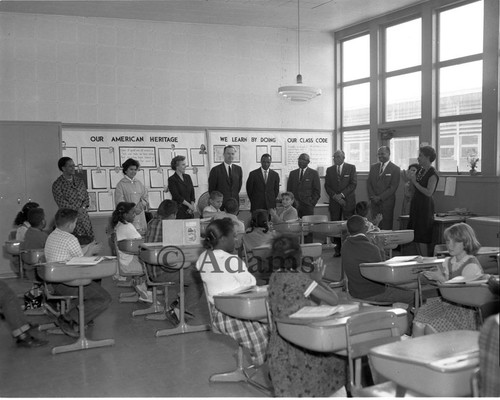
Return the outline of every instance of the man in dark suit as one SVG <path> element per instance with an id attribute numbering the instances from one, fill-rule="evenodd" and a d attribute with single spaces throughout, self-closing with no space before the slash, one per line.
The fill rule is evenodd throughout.
<path id="1" fill-rule="evenodd" d="M 287 184 L 287 191 L 292 192 L 295 197 L 297 211 L 299 217 L 306 215 L 313 215 L 315 206 L 317 203 L 321 195 L 321 191 L 320 180 L 318 172 L 308 167 L 310 162 L 310 158 L 308 154 L 302 153 L 298 159 L 298 164 L 299 168 L 290 172 Z"/>
<path id="2" fill-rule="evenodd" d="M 378 150 L 377 155 L 380 162 L 371 166 L 367 181 L 367 189 L 370 202 L 372 216 L 382 214 L 383 219 L 379 224 L 379 228 L 385 230 L 393 230 L 393 224 L 394 209 L 396 198 L 395 194 L 400 182 L 400 168 L 390 161 L 390 149 L 386 146 L 381 146 Z"/>
<path id="3" fill-rule="evenodd" d="M 276 171 L 270 169 L 272 159 L 270 154 L 263 154 L 261 157 L 261 168 L 251 171 L 246 182 L 246 190 L 251 203 L 251 211 L 259 209 L 265 209 L 267 210 L 276 208 L 276 199 L 279 194 L 280 177 Z"/>
<path id="4" fill-rule="evenodd" d="M 242 170 L 240 166 L 233 164 L 233 159 L 234 161 L 236 151 L 234 147 L 230 145 L 225 147 L 223 152 L 224 162 L 212 168 L 210 172 L 208 180 L 209 186 L 209 192 L 216 190 L 223 194 L 223 203 L 230 198 L 234 198 L 239 202 L 239 195 L 242 185 Z"/>
<path id="5" fill-rule="evenodd" d="M 355 195 L 355 191 L 357 184 L 356 166 L 344 162 L 345 158 L 345 154 L 341 149 L 334 152 L 334 165 L 327 169 L 325 180 L 325 189 L 330 199 L 329 206 L 330 215 L 332 221 L 346 220 L 354 214 L 356 202 Z M 340 256 L 341 238 L 333 238 L 336 245 L 335 252 L 335 256 Z"/>

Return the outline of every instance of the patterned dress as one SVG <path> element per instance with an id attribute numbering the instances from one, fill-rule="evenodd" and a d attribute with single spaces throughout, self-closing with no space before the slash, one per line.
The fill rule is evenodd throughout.
<path id="1" fill-rule="evenodd" d="M 442 332 L 454 330 L 478 330 L 478 325 L 476 315 L 476 311 L 472 308 L 456 304 L 445 300 L 440 297 L 435 297 L 427 300 L 425 305 L 419 308 L 415 317 L 414 322 L 418 322 L 422 324 L 426 324 L 432 327 L 438 332 Z M 466 265 L 475 264 L 481 266 L 476 257 L 470 255 L 465 257 L 460 262 L 454 263 L 451 257 L 446 258 L 443 265 L 448 271 L 448 280 L 461 275 Z"/>
<path id="2" fill-rule="evenodd" d="M 268 349 L 268 357 L 269 369 L 274 389 L 275 395 L 279 397 L 324 397 L 329 396 L 346 384 L 346 361 L 335 354 L 314 352 L 295 345 L 287 341 L 280 336 L 275 326 L 273 326 Z M 313 282 L 308 275 L 298 272 L 280 272 L 273 273 L 269 285 L 269 301 L 274 325 L 276 319 L 288 316 L 305 306 L 314 305 L 313 301 L 305 297 L 304 293 Z"/>
<path id="3" fill-rule="evenodd" d="M 126 176 L 118 182 L 118 183 L 115 189 L 115 205 L 121 202 L 131 202 L 137 204 L 135 206 L 142 205 L 143 209 L 140 213 L 135 216 L 133 223 L 139 233 L 143 234 L 146 232 L 147 226 L 145 214 L 145 211 L 149 203 L 147 191 L 142 183 L 136 179 L 131 179 Z"/>
<path id="4" fill-rule="evenodd" d="M 90 205 L 89 196 L 85 184 L 82 179 L 74 175 L 71 180 L 67 180 L 62 174 L 52 185 L 52 191 L 54 199 L 59 208 L 67 208 L 75 210 L 78 210 L 78 220 L 73 234 L 77 237 L 81 245 L 88 244 L 94 240 L 94 235 L 91 221 L 86 208 Z"/>
<path id="5" fill-rule="evenodd" d="M 408 229 L 414 229 L 414 242 L 419 243 L 431 243 L 432 241 L 433 226 L 434 220 L 434 204 L 432 196 L 426 196 L 417 189 L 415 188 L 413 197 L 410 206 L 410 216 L 408 224 Z M 434 175 L 439 179 L 435 169 L 431 166 L 428 170 L 420 169 L 417 173 L 417 182 L 426 189 L 428 185 L 429 179 Z"/>

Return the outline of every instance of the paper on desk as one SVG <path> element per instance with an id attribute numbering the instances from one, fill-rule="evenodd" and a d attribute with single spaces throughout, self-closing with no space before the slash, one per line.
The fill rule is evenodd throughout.
<path id="1" fill-rule="evenodd" d="M 217 294 L 220 295 L 232 295 L 246 293 L 250 292 L 255 291 L 256 287 L 255 285 L 250 285 L 246 286 L 242 286 L 232 290 Z"/>
<path id="2" fill-rule="evenodd" d="M 473 277 L 458 276 L 444 282 L 445 284 L 449 283 L 453 284 L 458 283 L 464 283 L 464 284 L 469 282 L 480 283 L 486 283 L 488 280 L 489 275 L 485 275 L 481 274 L 482 275 L 477 275 Z"/>
<path id="3" fill-rule="evenodd" d="M 105 258 L 98 256 L 94 256 L 92 257 L 75 257 L 71 259 L 66 262 L 66 265 L 95 265 L 97 264 Z"/>
<path id="4" fill-rule="evenodd" d="M 403 262 L 416 261 L 421 256 L 398 256 L 394 257 L 390 258 L 392 259 L 386 260 L 386 263 L 398 263 Z"/>
<path id="5" fill-rule="evenodd" d="M 455 196 L 456 188 L 456 177 L 447 177 L 446 180 L 444 195 L 447 196 Z"/>

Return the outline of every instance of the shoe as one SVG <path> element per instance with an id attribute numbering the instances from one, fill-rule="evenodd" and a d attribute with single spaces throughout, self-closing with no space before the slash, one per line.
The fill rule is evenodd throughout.
<path id="1" fill-rule="evenodd" d="M 69 336 L 74 338 L 78 338 L 80 334 L 76 331 L 75 327 L 75 323 L 72 321 L 67 321 L 63 316 L 59 316 L 56 321 L 56 325 L 60 328 L 63 333 Z"/>
<path id="2" fill-rule="evenodd" d="M 141 292 L 141 293 L 138 300 L 142 302 L 153 303 L 153 298 L 152 293 L 151 291 L 147 291 L 144 293 Z"/>
<path id="3" fill-rule="evenodd" d="M 166 310 L 165 314 L 167 319 L 171 324 L 175 326 L 179 325 L 180 322 L 175 312 L 175 309 L 171 307 L 170 308 Z"/>
<path id="4" fill-rule="evenodd" d="M 18 347 L 31 348 L 37 347 L 41 347 L 47 345 L 49 342 L 46 340 L 42 340 L 32 336 L 28 333 L 24 333 L 18 337 L 16 343 Z"/>
<path id="5" fill-rule="evenodd" d="M 136 291 L 139 295 L 141 297 L 144 299 L 148 298 L 147 297 L 147 292 L 148 294 L 147 286 L 144 284 L 146 283 L 143 283 L 139 284 L 134 287 Z"/>

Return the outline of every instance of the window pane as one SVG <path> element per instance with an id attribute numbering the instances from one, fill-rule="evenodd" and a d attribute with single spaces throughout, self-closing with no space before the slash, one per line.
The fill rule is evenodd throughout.
<path id="1" fill-rule="evenodd" d="M 365 35 L 354 39 L 347 40 L 342 43 L 342 82 L 363 78 L 367 78 L 370 74 L 370 52 L 369 35 Z"/>
<path id="2" fill-rule="evenodd" d="M 439 60 L 443 61 L 464 56 L 483 53 L 483 2 L 480 1 L 459 7 L 440 13 L 439 48 Z"/>
<path id="3" fill-rule="evenodd" d="M 388 72 L 404 68 L 421 65 L 421 55 L 422 51 L 421 42 L 421 19 L 417 19 L 386 28 L 386 71 Z"/>
<path id="4" fill-rule="evenodd" d="M 477 61 L 444 68 L 440 68 L 439 95 L 439 116 L 458 115 L 473 113 L 477 113 L 482 111 L 482 61 Z"/>
<path id="5" fill-rule="evenodd" d="M 457 122 L 443 123 L 439 125 L 439 170 L 445 172 L 468 172 L 470 169 L 470 162 L 471 158 L 479 158 L 476 169 L 479 173 L 481 170 L 481 129 L 482 127 L 481 120 L 470 120 Z"/>
<path id="6" fill-rule="evenodd" d="M 421 72 L 415 72 L 417 73 L 406 74 L 389 78 L 386 79 L 386 91 L 385 95 L 386 103 L 386 121 L 395 121 L 420 118 L 421 116 Z"/>
<path id="7" fill-rule="evenodd" d="M 407 170 L 409 165 L 416 162 L 418 154 L 419 146 L 419 136 L 412 136 L 410 137 L 401 137 L 393 138 L 390 142 L 391 157 L 391 161 L 397 165 L 402 169 Z"/>
<path id="8" fill-rule="evenodd" d="M 368 83 L 362 84 L 350 86 L 343 88 L 343 110 L 342 114 L 343 122 L 343 126 L 350 126 L 368 124 L 369 122 L 369 114 L 370 94 L 369 85 Z"/>
<path id="9" fill-rule="evenodd" d="M 343 139 L 342 148 L 345 153 L 346 159 L 345 161 L 355 165 L 357 171 L 369 171 L 369 130 L 360 130 L 358 131 L 348 131 L 343 133 Z"/>

